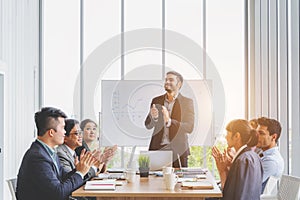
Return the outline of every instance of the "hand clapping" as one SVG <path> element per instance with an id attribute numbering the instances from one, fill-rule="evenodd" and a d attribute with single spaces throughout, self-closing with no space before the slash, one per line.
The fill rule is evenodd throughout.
<path id="1" fill-rule="evenodd" d="M 101 158 L 102 162 L 106 164 L 111 160 L 115 153 L 117 149 L 117 145 L 112 146 L 114 147 L 106 147 L 104 150 Z"/>
<path id="2" fill-rule="evenodd" d="M 76 170 L 78 171 L 84 175 L 87 174 L 87 173 L 92 165 L 93 165 L 96 160 L 93 156 L 91 152 L 87 152 L 84 148 L 84 151 L 83 149 L 80 155 L 80 160 L 78 163 L 78 159 L 77 156 L 75 160 Z"/>
<path id="3" fill-rule="evenodd" d="M 216 146 L 213 146 L 212 150 L 212 154 L 216 162 L 217 167 L 219 172 L 228 171 L 228 167 L 229 168 L 231 164 L 232 158 L 227 152 L 229 151 L 225 150 L 224 150 L 223 154 Z"/>
<path id="4" fill-rule="evenodd" d="M 155 105 L 156 104 L 153 104 L 150 110 L 151 117 L 154 119 L 157 119 L 159 116 L 159 112 Z"/>
<path id="5" fill-rule="evenodd" d="M 162 110 L 164 121 L 164 123 L 167 123 L 169 121 L 170 115 L 169 117 L 169 112 L 165 106 L 162 106 Z"/>

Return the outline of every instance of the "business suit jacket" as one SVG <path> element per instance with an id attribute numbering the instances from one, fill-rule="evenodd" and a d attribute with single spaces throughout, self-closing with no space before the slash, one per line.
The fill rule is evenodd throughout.
<path id="1" fill-rule="evenodd" d="M 179 94 L 175 100 L 170 118 L 171 118 L 171 126 L 169 127 L 169 131 L 170 147 L 173 152 L 173 157 L 176 158 L 177 154 L 187 157 L 190 154 L 187 133 L 192 133 L 194 126 L 194 109 L 193 100 L 189 98 L 185 97 Z M 164 104 L 166 94 L 159 96 L 154 98 L 151 103 L 150 108 L 151 108 L 153 104 L 158 104 L 159 113 L 159 117 L 157 123 L 153 120 L 150 113 L 148 115 L 145 121 L 145 125 L 147 129 L 152 129 L 154 126 L 154 132 L 153 130 L 152 138 L 150 143 L 149 150 L 158 150 L 163 148 L 161 145 L 162 138 L 164 131 L 164 122 L 162 113 L 161 108 Z"/>
<path id="2" fill-rule="evenodd" d="M 75 170 L 75 165 L 74 163 L 75 161 L 73 156 L 70 152 L 65 144 L 61 145 L 60 145 L 56 148 L 57 154 L 58 156 L 62 167 L 63 167 L 66 172 L 71 172 L 69 171 Z M 92 168 L 90 168 L 89 172 L 85 175 L 84 180 L 86 181 L 90 179 L 96 175 L 95 170 Z"/>
<path id="3" fill-rule="evenodd" d="M 78 157 L 79 156 L 80 156 L 81 153 L 83 149 L 86 149 L 86 151 L 90 151 L 90 150 L 88 146 L 84 141 L 83 139 L 82 144 L 82 146 L 77 147 L 75 150 L 75 151 Z"/>
<path id="4" fill-rule="evenodd" d="M 83 141 L 82 142 L 82 146 L 76 148 L 75 151 L 78 157 L 80 158 L 80 155 L 83 149 L 86 149 L 86 151 L 90 151 L 90 149 L 87 144 Z M 106 170 L 106 164 L 104 164 L 100 172 L 100 173 L 104 173 Z"/>
<path id="5" fill-rule="evenodd" d="M 223 193 L 223 200 L 259 200 L 261 192 L 262 185 L 263 171 L 262 167 L 261 160 L 257 154 L 248 147 L 244 148 L 240 153 L 235 159 L 231 166 L 224 186 Z"/>
<path id="6" fill-rule="evenodd" d="M 82 177 L 73 170 L 67 173 L 60 164 L 59 160 L 57 159 L 58 171 L 52 159 L 47 151 L 39 141 L 35 141 L 27 151 L 24 156 L 19 170 L 17 182 L 17 199 L 20 200 L 61 200 L 68 199 L 68 197 L 71 193 L 82 185 L 83 181 Z"/>

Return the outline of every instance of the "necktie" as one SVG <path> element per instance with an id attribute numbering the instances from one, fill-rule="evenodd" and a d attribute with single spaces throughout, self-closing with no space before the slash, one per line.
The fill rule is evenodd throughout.
<path id="1" fill-rule="evenodd" d="M 74 153 L 73 155 L 74 163 L 76 159 L 76 153 Z"/>

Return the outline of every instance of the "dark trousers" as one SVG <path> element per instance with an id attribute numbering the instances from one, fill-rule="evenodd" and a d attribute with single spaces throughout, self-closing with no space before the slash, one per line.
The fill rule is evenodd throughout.
<path id="1" fill-rule="evenodd" d="M 185 155 L 181 155 L 183 156 L 180 156 L 181 167 L 188 167 L 188 157 Z M 172 166 L 175 168 L 180 168 L 180 166 L 179 162 L 177 158 L 177 155 L 176 158 L 173 154 L 173 161 Z"/>

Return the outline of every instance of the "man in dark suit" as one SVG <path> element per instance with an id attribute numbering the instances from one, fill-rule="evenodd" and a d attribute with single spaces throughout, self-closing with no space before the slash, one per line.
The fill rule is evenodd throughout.
<path id="1" fill-rule="evenodd" d="M 65 170 L 66 172 L 70 172 L 76 168 L 76 160 L 75 158 L 77 157 L 75 152 L 75 148 L 81 146 L 82 142 L 82 132 L 80 129 L 79 125 L 79 121 L 78 121 L 74 119 L 66 119 L 65 122 L 65 129 L 66 131 L 64 140 L 64 144 L 60 145 L 56 148 L 56 152 L 59 159 L 61 165 Z M 89 171 L 84 178 L 88 180 L 95 176 L 98 170 L 97 167 L 91 167 Z M 104 165 L 101 165 L 101 169 L 102 167 Z"/>
<path id="2" fill-rule="evenodd" d="M 35 121 L 38 133 L 38 137 L 25 154 L 23 158 L 22 163 L 19 170 L 17 182 L 17 199 L 20 200 L 62 200 L 67 199 L 70 194 L 84 183 L 83 178 L 95 161 L 91 153 L 84 151 L 81 155 L 81 161 L 77 164 L 75 169 L 68 173 L 61 167 L 59 160 L 54 150 L 54 147 L 63 143 L 65 134 L 64 128 L 66 115 L 61 111 L 57 109 L 49 107 L 40 109 L 42 110 L 36 113 L 35 114 Z"/>
<path id="3" fill-rule="evenodd" d="M 79 126 L 79 122 L 77 120 L 73 119 L 66 119 L 65 122 L 65 129 L 66 131 L 64 140 L 64 144 L 60 145 L 56 148 L 56 151 L 62 166 L 66 172 L 70 172 L 76 168 L 76 162 L 79 162 L 78 161 L 75 150 L 78 147 L 82 145 L 82 132 Z M 96 176 L 98 172 L 100 172 L 104 165 L 104 164 L 100 159 L 100 150 L 99 152 L 98 150 L 93 152 L 94 157 L 97 154 L 99 158 L 97 158 L 98 161 L 96 166 L 92 166 L 89 171 L 85 176 L 85 180 L 88 180 Z"/>
<path id="4" fill-rule="evenodd" d="M 145 121 L 145 125 L 148 130 L 154 128 L 151 141 L 150 143 L 149 150 L 171 150 L 173 153 L 173 167 L 180 167 L 178 159 L 177 159 L 179 154 L 182 167 L 187 167 L 188 159 L 188 155 L 190 155 L 188 140 L 187 134 L 192 132 L 194 127 L 194 109 L 193 100 L 183 96 L 179 92 L 179 91 L 183 83 L 183 79 L 182 75 L 175 71 L 171 71 L 166 74 L 164 87 L 166 91 L 166 94 L 156 97 L 152 101 L 150 107 L 150 111 Z"/>

